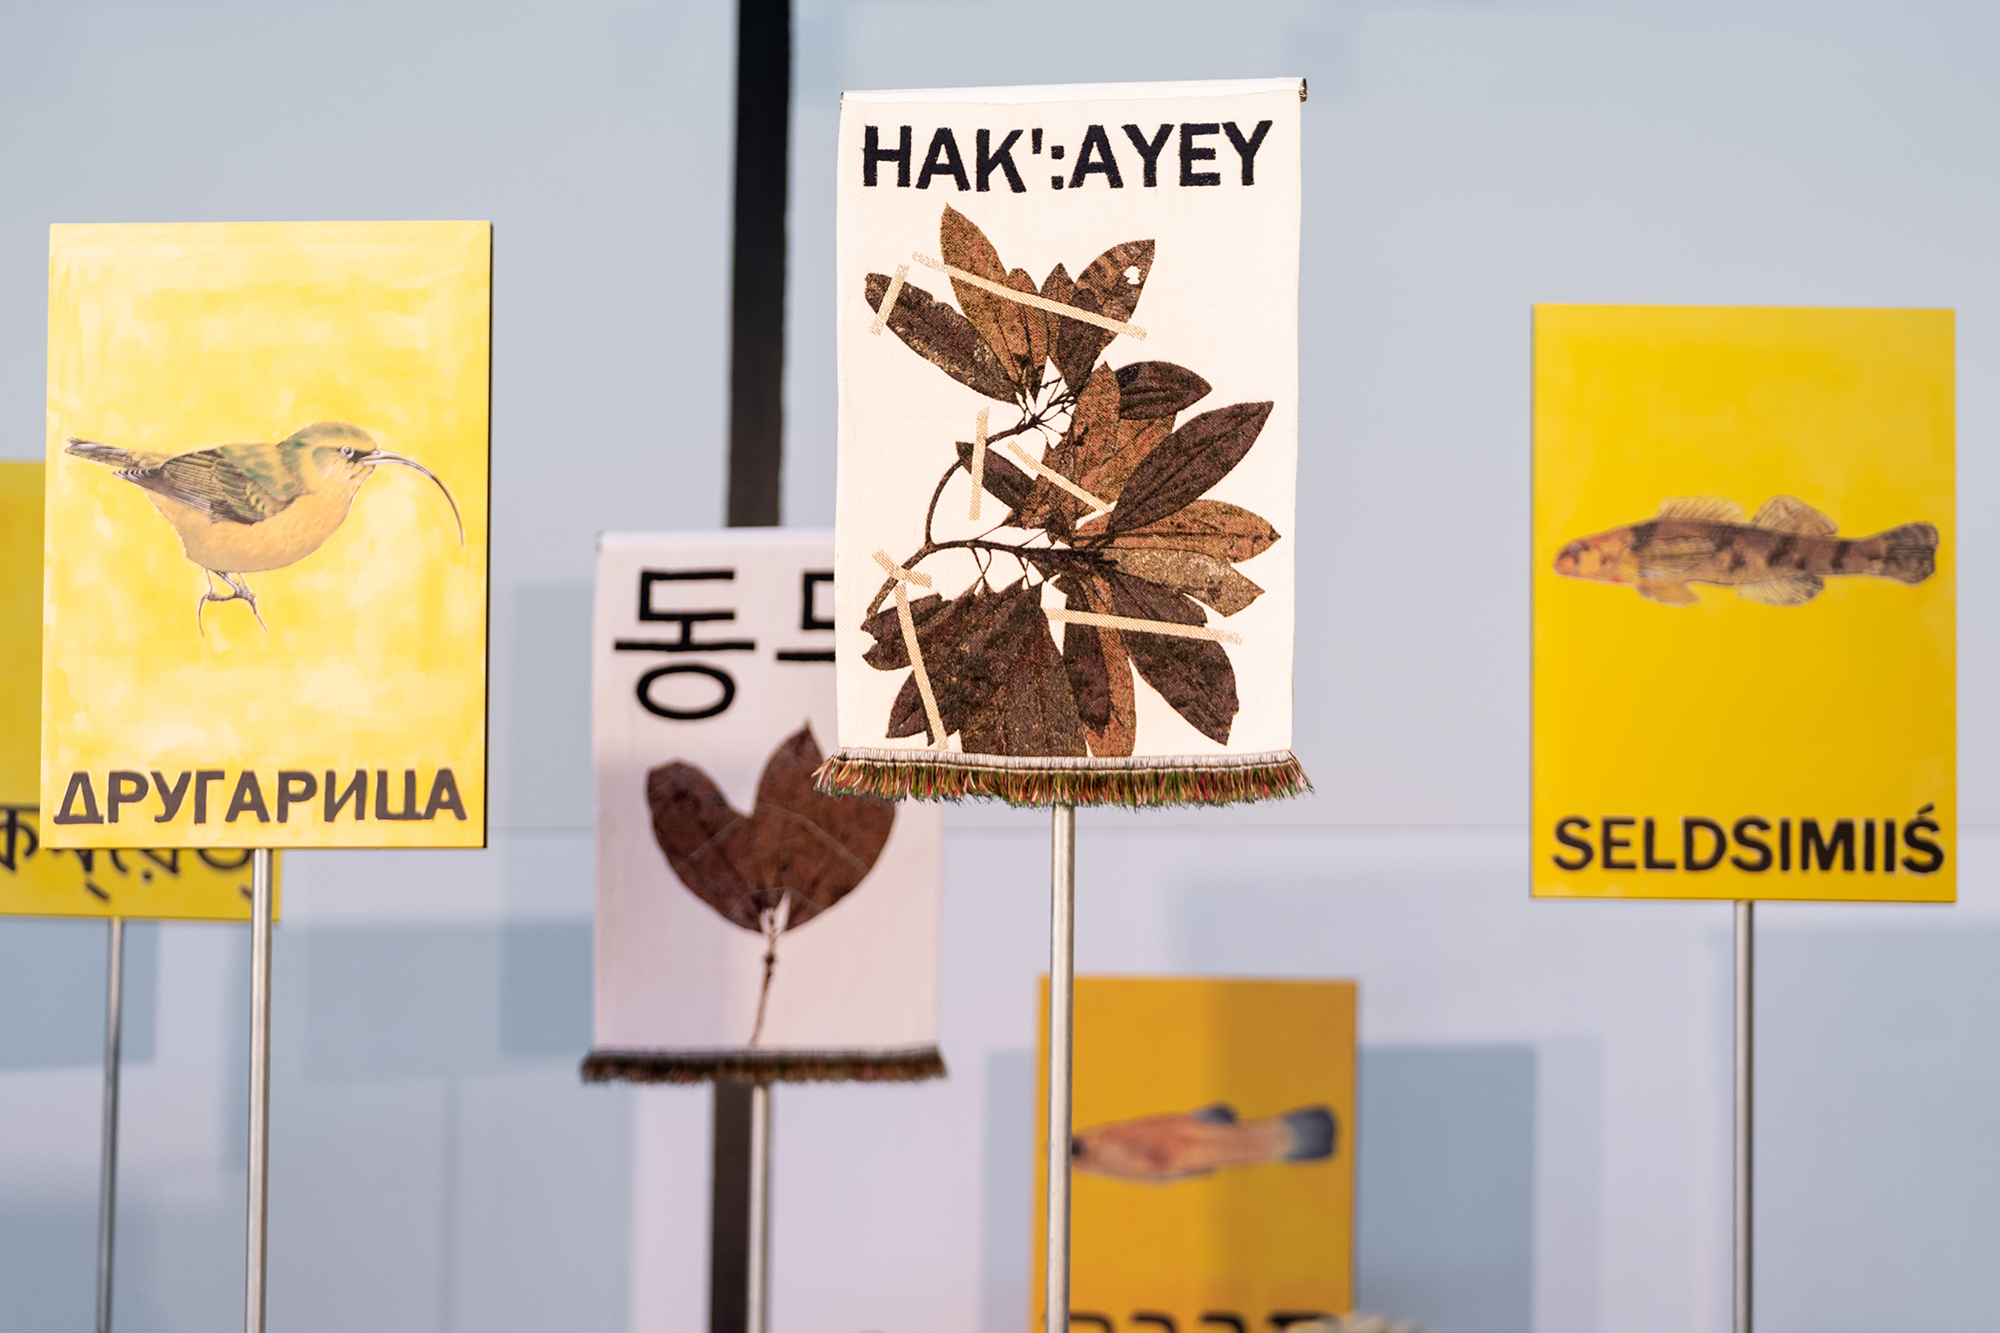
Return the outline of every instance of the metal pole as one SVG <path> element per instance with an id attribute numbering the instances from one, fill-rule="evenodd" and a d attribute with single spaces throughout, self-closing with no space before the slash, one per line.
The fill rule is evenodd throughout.
<path id="1" fill-rule="evenodd" d="M 1734 928 L 1735 950 L 1735 1099 L 1734 1132 L 1734 1333 L 1752 1333 L 1753 1172 L 1754 902 L 1746 900 L 1735 903 Z"/>
<path id="2" fill-rule="evenodd" d="M 1069 1302 L 1070 1169 L 1072 1120 L 1075 862 L 1075 806 L 1060 803 L 1052 809 L 1052 880 L 1050 930 L 1050 984 L 1048 1061 L 1045 1333 L 1067 1333 Z"/>
<path id="3" fill-rule="evenodd" d="M 771 1084 L 760 1079 L 752 1086 L 750 1106 L 749 1247 L 747 1268 L 746 1333 L 766 1333 L 768 1326 L 770 1199 Z"/>
<path id="4" fill-rule="evenodd" d="M 264 1333 L 266 1306 L 270 1011 L 273 853 L 266 848 L 252 852 L 252 952 L 246 1293 L 246 1333 Z"/>
<path id="5" fill-rule="evenodd" d="M 110 1333 L 112 1318 L 113 1274 L 116 1210 L 117 1153 L 122 1046 L 122 987 L 125 919 L 116 916 L 109 918 L 107 1009 L 104 1066 L 104 1091 L 101 1160 L 97 1303 L 97 1333 Z"/>

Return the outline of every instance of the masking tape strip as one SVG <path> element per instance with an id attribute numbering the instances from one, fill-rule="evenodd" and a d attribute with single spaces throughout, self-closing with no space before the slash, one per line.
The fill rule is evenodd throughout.
<path id="1" fill-rule="evenodd" d="M 1063 609 L 1048 609 L 1044 613 L 1049 621 L 1214 641 L 1221 643 L 1241 645 L 1242 640 L 1238 634 L 1204 625 L 1182 624 Z"/>
<path id="2" fill-rule="evenodd" d="M 942 749 L 947 745 L 946 734 L 934 693 L 921 652 L 905 585 L 900 579 L 895 585 L 894 596 L 906 648 L 936 747 Z"/>
<path id="3" fill-rule="evenodd" d="M 905 569 L 895 563 L 884 551 L 878 550 L 874 556 L 875 560 L 891 578 L 911 583 L 924 588 L 933 587 L 933 581 L 929 575 Z"/>
<path id="4" fill-rule="evenodd" d="M 982 407 L 977 416 L 970 465 L 970 471 L 972 487 L 969 510 L 969 520 L 977 521 L 980 517 L 989 416 L 989 409 Z"/>
<path id="5" fill-rule="evenodd" d="M 1012 301 L 1142 340 L 1148 336 L 1143 328 L 1030 293 L 1019 291 L 918 253 L 911 257 L 919 263 Z"/>
<path id="6" fill-rule="evenodd" d="M 870 333 L 878 336 L 882 333 L 887 321 L 895 306 L 908 275 L 908 265 L 898 265 L 875 316 Z"/>
<path id="7" fill-rule="evenodd" d="M 1022 464 L 1063 490 L 1091 506 L 1095 512 L 1088 517 L 1093 518 L 1110 511 L 1113 505 L 1095 496 L 1028 455 L 1016 441 L 1010 440 L 1006 447 Z"/>

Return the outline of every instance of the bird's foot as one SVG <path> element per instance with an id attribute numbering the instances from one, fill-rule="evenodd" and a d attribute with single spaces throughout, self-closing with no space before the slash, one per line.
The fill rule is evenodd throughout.
<path id="1" fill-rule="evenodd" d="M 197 600 L 196 614 L 198 633 L 201 629 L 202 607 L 209 602 L 225 603 L 234 600 L 244 600 L 249 606 L 261 630 L 268 632 L 268 628 L 262 619 L 255 594 L 238 575 L 218 571 L 204 571 L 208 578 L 207 586 Z M 230 590 L 227 594 L 218 594 L 213 587 L 213 576 L 219 572 Z"/>

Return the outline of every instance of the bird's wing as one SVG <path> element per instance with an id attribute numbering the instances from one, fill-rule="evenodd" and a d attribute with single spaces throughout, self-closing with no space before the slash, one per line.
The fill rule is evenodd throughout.
<path id="1" fill-rule="evenodd" d="M 153 467 L 124 469 L 118 474 L 146 489 L 186 505 L 206 511 L 214 520 L 253 524 L 279 514 L 304 492 L 299 478 L 287 468 L 275 446 L 251 444 L 222 446 L 173 456 Z"/>

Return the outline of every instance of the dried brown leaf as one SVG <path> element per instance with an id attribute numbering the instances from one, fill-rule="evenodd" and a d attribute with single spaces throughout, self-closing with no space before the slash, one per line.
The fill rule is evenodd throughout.
<path id="1" fill-rule="evenodd" d="M 1098 757 L 1130 757 L 1136 741 L 1136 695 L 1131 663 L 1121 633 L 1114 629 L 1068 623 L 1064 628 L 1063 655 L 1064 664 L 1090 753 Z M 1100 578 L 1064 578 L 1057 580 L 1071 608 L 1107 612 L 1110 605 L 1109 587 Z"/>
<path id="2" fill-rule="evenodd" d="M 873 867 L 891 832 L 896 812 L 893 803 L 867 797 L 821 795 L 812 782 L 823 756 L 808 724 L 792 735 L 771 755 L 761 776 L 751 826 L 764 897 L 792 893 L 786 929 L 794 929 L 839 901 L 860 884 Z"/>
<path id="3" fill-rule="evenodd" d="M 1121 549 L 1148 547 L 1192 551 L 1235 563 L 1255 558 L 1279 539 L 1279 533 L 1262 517 L 1231 503 L 1199 498 L 1157 522 L 1109 536 L 1105 517 L 1094 519 L 1077 528 L 1078 541 L 1109 537 L 1109 546 Z"/>
<path id="4" fill-rule="evenodd" d="M 1007 627 L 990 638 L 986 650 L 997 669 L 960 735 L 967 753 L 1030 756 L 1086 756 L 1086 744 L 1062 658 L 1040 604 L 1039 588 L 1022 586 L 1011 607 Z"/>
<path id="5" fill-rule="evenodd" d="M 1039 393 L 1044 368 L 1049 358 L 1051 347 L 1050 317 L 1038 308 L 1015 303 L 1020 312 L 1027 337 L 1027 350 L 1023 382 L 1030 399 Z M 1032 279 L 1025 269 L 1011 270 L 1007 280 L 1008 286 L 1025 294 L 1038 294 Z"/>
<path id="6" fill-rule="evenodd" d="M 755 852 L 749 821 L 732 808 L 724 794 L 700 767 L 674 760 L 647 772 L 646 793 L 655 839 L 678 878 L 694 894 L 731 923 L 753 931 L 758 929 Z"/>
<path id="7" fill-rule="evenodd" d="M 1026 318 L 1027 308 L 954 276 L 950 280 L 961 310 L 999 360 L 1012 384 L 1026 384 L 1030 339 Z M 940 244 L 944 262 L 997 285 L 1007 286 L 1011 279 L 994 246 L 975 223 L 947 204 L 940 219 Z"/>
<path id="8" fill-rule="evenodd" d="M 1108 549 L 1104 554 L 1107 560 L 1123 573 L 1171 588 L 1200 600 L 1226 616 L 1233 615 L 1253 603 L 1264 590 L 1222 560 L 1198 551 L 1149 547 Z"/>
<path id="9" fill-rule="evenodd" d="M 971 322 L 949 306 L 934 300 L 927 291 L 906 281 L 885 324 L 915 351 L 957 381 L 989 397 L 1009 403 L 1016 401 L 1016 391 L 1002 362 Z M 869 307 L 879 311 L 891 280 L 886 274 L 872 273 L 866 276 L 865 294 Z"/>
<path id="10" fill-rule="evenodd" d="M 1050 359 L 1066 384 L 1078 389 L 1087 382 L 1100 354 L 1113 338 L 1112 332 L 1092 324 L 1051 314 L 1049 318 Z M 1080 289 L 1071 281 L 1062 265 L 1058 264 L 1045 280 L 1040 293 L 1046 299 L 1101 314 L 1101 304 L 1095 294 L 1086 289 Z"/>
<path id="11" fill-rule="evenodd" d="M 1082 479 L 1101 467 L 1119 449 L 1118 420 L 1119 391 L 1116 374 L 1107 366 L 1099 366 L 1084 385 L 1072 412 L 1064 438 L 1045 452 L 1042 463 L 1086 490 L 1090 489 Z M 1089 510 L 1085 502 L 1038 475 L 1027 505 L 1021 510 L 1018 521 L 1027 526 L 1048 526 L 1053 519 L 1060 530 L 1067 532 L 1076 518 Z"/>
<path id="12" fill-rule="evenodd" d="M 1077 288 L 1091 292 L 1096 296 L 1100 312 L 1121 322 L 1129 322 L 1132 318 L 1154 261 L 1155 243 L 1150 239 L 1125 242 L 1111 247 L 1094 260 L 1077 279 Z"/>
<path id="13" fill-rule="evenodd" d="M 1271 402 L 1237 404 L 1197 415 L 1161 443 L 1132 474 L 1106 524 L 1107 530 L 1120 533 L 1157 522 L 1187 505 L 1221 480 L 1249 451 L 1273 409 Z"/>
<path id="14" fill-rule="evenodd" d="M 1137 671 L 1177 713 L 1208 738 L 1226 745 L 1239 705 L 1235 675 L 1226 651 L 1215 641 L 1131 631 L 1124 634 L 1128 652 Z M 1157 584 L 1109 571 L 1103 575 L 1111 591 L 1112 613 L 1132 618 L 1182 624 L 1205 624 L 1206 617 L 1194 600 Z"/>
<path id="15" fill-rule="evenodd" d="M 1195 372 L 1173 363 L 1161 361 L 1143 361 L 1120 367 L 1116 372 L 1120 393 L 1119 416 L 1128 420 L 1171 417 L 1208 395 L 1212 386 Z"/>

